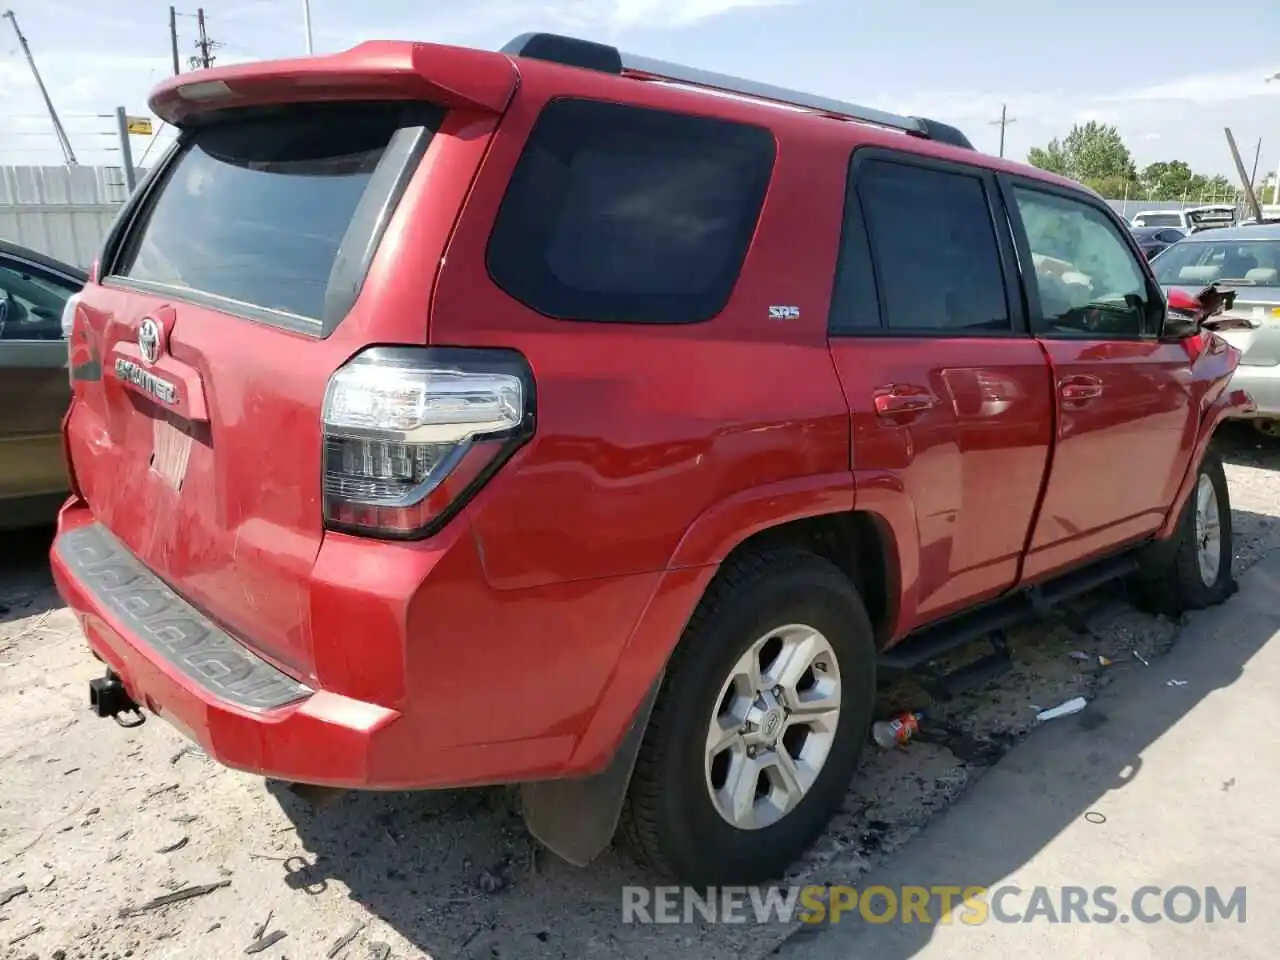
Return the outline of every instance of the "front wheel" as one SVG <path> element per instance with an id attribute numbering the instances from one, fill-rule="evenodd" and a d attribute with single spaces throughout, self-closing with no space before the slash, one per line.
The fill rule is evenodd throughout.
<path id="1" fill-rule="evenodd" d="M 780 876 L 816 840 L 842 802 L 867 735 L 875 698 L 875 648 L 869 616 L 847 577 L 827 561 L 801 550 L 780 550 L 741 558 L 722 569 L 698 607 L 671 661 L 636 764 L 620 828 L 621 837 L 647 866 L 688 885 L 752 884 Z"/>
<path id="2" fill-rule="evenodd" d="M 1154 558 L 1146 560 L 1142 571 L 1143 585 L 1148 599 L 1158 612 L 1176 615 L 1188 610 L 1202 609 L 1222 602 L 1234 592 L 1235 582 L 1232 575 L 1233 535 L 1229 490 L 1222 462 L 1216 453 L 1208 451 L 1199 465 L 1195 485 L 1185 507 L 1173 540 Z"/>

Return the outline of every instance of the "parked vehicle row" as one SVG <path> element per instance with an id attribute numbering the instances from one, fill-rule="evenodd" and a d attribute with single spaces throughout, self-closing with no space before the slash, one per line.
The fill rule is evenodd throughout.
<path id="1" fill-rule="evenodd" d="M 1144 211 L 1137 214 L 1131 219 L 1131 226 L 1137 228 L 1165 227 L 1178 229 L 1187 235 L 1210 229 L 1218 229 L 1237 225 L 1238 214 L 1233 204 L 1211 204 L 1174 211 Z"/>

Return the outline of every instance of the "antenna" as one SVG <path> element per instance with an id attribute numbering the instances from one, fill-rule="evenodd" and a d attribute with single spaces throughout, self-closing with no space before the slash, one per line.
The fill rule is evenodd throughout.
<path id="1" fill-rule="evenodd" d="M 11 10 L 7 10 L 1 16 L 10 20 L 29 65 L 54 127 L 55 134 L 68 166 L 76 166 L 78 162 L 68 138 L 39 72 L 27 41 L 20 29 L 15 13 Z"/>

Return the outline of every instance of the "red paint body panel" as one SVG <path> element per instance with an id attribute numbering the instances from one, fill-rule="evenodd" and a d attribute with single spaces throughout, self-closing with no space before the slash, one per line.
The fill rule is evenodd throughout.
<path id="1" fill-rule="evenodd" d="M 1054 461 L 1023 573 L 1028 580 L 1039 580 L 1155 531 L 1163 522 L 1183 475 L 1200 423 L 1200 398 L 1209 383 L 1193 376 L 1186 343 L 1070 340 L 1044 340 L 1043 344 L 1053 368 L 1057 414 Z M 1098 495 L 1099 477 L 1106 477 L 1106 496 Z"/>
<path id="2" fill-rule="evenodd" d="M 1051 445 L 1052 404 L 1048 363 L 1036 342 L 1027 337 L 1003 339 L 903 339 L 860 337 L 833 340 L 832 349 L 849 404 L 858 508 L 876 514 L 893 534 L 901 580 L 896 592 L 897 612 L 890 634 L 898 638 L 912 628 L 1009 589 L 1019 578 L 1022 553 L 1034 515 Z M 918 411 L 882 412 L 875 399 L 890 395 L 926 397 L 931 405 Z"/>
<path id="3" fill-rule="evenodd" d="M 1167 532 L 1213 427 L 1241 398 L 1222 392 L 1237 359 L 1218 337 L 1171 345 L 1035 341 L 1032 337 L 827 339 L 827 325 L 851 150 L 865 143 L 1066 184 L 1064 180 L 935 142 L 631 79 L 435 45 L 370 44 L 334 57 L 231 67 L 165 82 L 151 102 L 159 115 L 180 125 L 198 111 L 305 100 L 422 98 L 451 108 L 390 220 L 351 313 L 326 339 L 290 332 L 91 278 L 76 324 L 76 349 L 132 359 L 141 318 L 161 318 L 169 339 L 161 371 L 181 389 L 170 411 L 112 377 L 79 384 L 63 430 L 77 492 L 60 517 L 60 532 L 102 523 L 160 579 L 255 653 L 318 692 L 280 710 L 253 713 L 222 702 L 156 657 L 98 604 L 54 554 L 55 577 L 94 649 L 122 678 L 131 695 L 194 737 L 222 763 L 289 780 L 362 787 L 437 787 L 588 774 L 606 766 L 721 562 L 750 535 L 799 518 L 864 511 L 883 536 L 889 595 L 881 638 L 894 643 L 918 627 L 1084 560 L 1118 541 Z M 489 279 L 484 250 L 507 183 L 540 110 L 559 95 L 628 102 L 768 126 L 777 141 L 777 162 L 743 272 L 723 312 L 705 324 L 644 326 L 554 321 L 515 302 Z M 525 356 L 536 380 L 537 432 L 437 535 L 417 542 L 387 542 L 324 530 L 320 409 L 330 375 L 369 344 L 511 348 Z M 180 488 L 149 466 L 164 421 L 193 438 Z M 180 95 L 184 85 L 217 81 L 228 89 L 198 103 Z M 796 306 L 798 319 L 771 320 L 772 305 Z"/>

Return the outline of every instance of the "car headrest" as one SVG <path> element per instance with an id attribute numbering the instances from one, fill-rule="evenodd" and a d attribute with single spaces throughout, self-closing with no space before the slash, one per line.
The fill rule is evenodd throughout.
<path id="1" fill-rule="evenodd" d="M 1274 268 L 1262 267 L 1251 269 L 1245 273 L 1245 279 L 1249 280 L 1259 285 L 1273 286 L 1280 285 L 1280 271 Z"/>
<path id="2" fill-rule="evenodd" d="M 1179 281 L 1191 283 L 1208 283 L 1219 278 L 1222 267 L 1214 265 L 1206 265 L 1204 266 L 1184 266 L 1179 272 Z"/>

